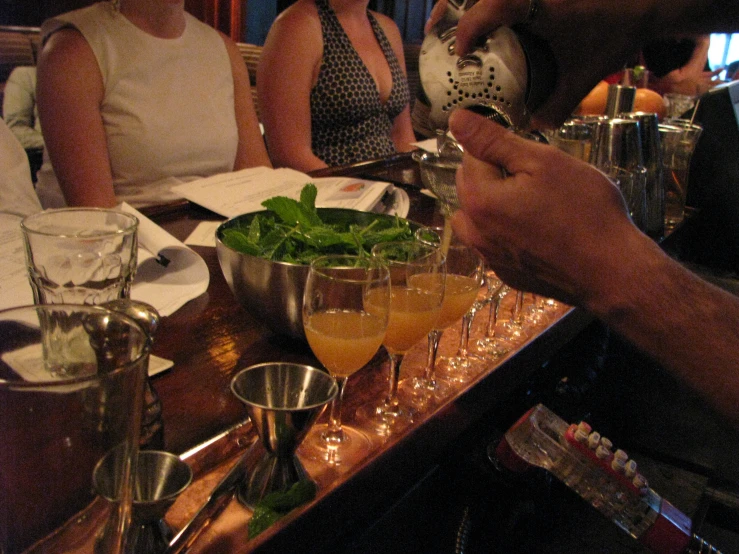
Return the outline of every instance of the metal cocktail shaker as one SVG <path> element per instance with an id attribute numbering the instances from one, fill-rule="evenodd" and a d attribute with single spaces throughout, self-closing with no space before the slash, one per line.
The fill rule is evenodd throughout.
<path id="1" fill-rule="evenodd" d="M 553 89 L 556 78 L 556 64 L 547 44 L 524 29 L 500 28 L 482 38 L 473 51 L 464 56 L 458 56 L 455 51 L 456 25 L 466 8 L 468 0 L 448 0 L 446 13 L 424 39 L 419 59 L 419 72 L 424 98 L 420 98 L 428 110 L 428 126 L 432 129 L 446 129 L 450 113 L 457 107 L 471 108 L 501 123 L 518 128 L 526 128 L 530 113 L 546 99 Z"/>

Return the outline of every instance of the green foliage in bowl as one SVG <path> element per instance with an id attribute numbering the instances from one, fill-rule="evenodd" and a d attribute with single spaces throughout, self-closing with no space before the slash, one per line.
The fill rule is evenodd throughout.
<path id="1" fill-rule="evenodd" d="M 368 255 L 376 243 L 413 239 L 413 231 L 407 220 L 386 215 L 361 212 L 360 218 L 354 210 L 318 209 L 315 205 L 317 190 L 314 184 L 308 184 L 302 189 L 299 201 L 283 196 L 274 197 L 262 202 L 267 211 L 239 217 L 221 226 L 219 239 L 227 246 L 238 252 L 273 261 L 307 265 L 316 257 L 329 254 L 347 254 Z"/>

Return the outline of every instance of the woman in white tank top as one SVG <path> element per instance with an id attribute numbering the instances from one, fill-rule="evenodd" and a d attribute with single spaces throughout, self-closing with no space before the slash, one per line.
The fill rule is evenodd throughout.
<path id="1" fill-rule="evenodd" d="M 236 45 L 230 39 L 185 12 L 183 0 L 121 0 L 117 2 L 103 2 L 49 19 L 42 28 L 44 43 L 38 65 L 37 101 L 49 158 L 68 205 L 113 206 L 122 200 L 140 206 L 166 202 L 177 198 L 169 189 L 178 183 L 218 173 L 261 165 L 270 166 L 251 96 L 247 69 Z"/>

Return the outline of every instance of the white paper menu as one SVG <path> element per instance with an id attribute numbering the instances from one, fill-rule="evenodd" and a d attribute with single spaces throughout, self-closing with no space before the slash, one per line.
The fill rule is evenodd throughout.
<path id="1" fill-rule="evenodd" d="M 119 208 L 139 218 L 139 247 L 136 274 L 130 295 L 133 299 L 149 303 L 157 309 L 162 316 L 171 315 L 184 304 L 207 290 L 210 276 L 208 268 L 202 257 L 132 207 L 124 203 Z M 1 309 L 33 304 L 33 295 L 28 279 L 24 246 L 20 225 L 21 217 L 0 213 L 0 305 Z"/>
<path id="2" fill-rule="evenodd" d="M 366 180 L 354 177 L 327 177 L 315 178 L 301 172 L 287 168 L 272 169 L 265 167 L 256 167 L 199 179 L 176 187 L 172 190 L 189 200 L 214 212 L 229 218 L 239 215 L 263 210 L 262 201 L 275 196 L 286 196 L 297 200 L 305 184 L 314 183 L 318 190 L 316 201 L 316 207 L 348 208 L 363 211 L 387 211 L 382 201 L 388 193 L 407 198 L 406 192 L 396 188 L 390 183 Z M 401 199 L 393 202 L 394 212 L 403 217 L 407 216 L 408 208 Z"/>

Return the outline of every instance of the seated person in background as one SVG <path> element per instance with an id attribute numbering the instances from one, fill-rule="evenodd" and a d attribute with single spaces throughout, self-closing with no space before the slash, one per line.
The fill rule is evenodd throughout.
<path id="1" fill-rule="evenodd" d="M 250 93 L 248 72 L 237 47 L 231 40 L 185 12 L 183 0 L 121 0 L 117 2 L 102 2 L 49 19 L 42 28 L 43 45 L 38 66 L 38 101 L 46 145 L 57 178 L 67 204 L 110 207 L 124 200 L 138 207 L 175 200 L 171 187 L 179 182 L 258 165 L 270 166 Z M 44 202 L 47 172 L 39 171 L 39 195 Z"/>
<path id="2" fill-rule="evenodd" d="M 661 94 L 672 93 L 682 94 L 690 96 L 700 96 L 721 82 L 717 77 L 724 69 L 711 70 L 708 64 L 708 52 L 710 44 L 710 35 L 702 35 L 694 37 L 686 37 L 671 39 L 662 39 L 648 43 L 641 51 L 646 65 L 657 79 L 652 82 L 651 86 Z"/>
<path id="3" fill-rule="evenodd" d="M 412 149 L 411 143 L 415 140 L 410 117 L 409 96 L 401 36 L 395 23 L 388 17 L 368 10 L 368 0 L 298 0 L 278 17 L 269 32 L 260 60 L 257 79 L 259 97 L 265 99 L 262 116 L 269 153 L 276 166 L 286 166 L 305 171 L 362 161 Z"/>
<path id="4" fill-rule="evenodd" d="M 5 84 L 3 102 L 3 118 L 8 127 L 13 133 L 25 150 L 39 150 L 44 148 L 44 141 L 40 125 L 36 103 L 36 68 L 32 66 L 20 66 L 13 69 Z"/>
<path id="5" fill-rule="evenodd" d="M 41 207 L 32 183 L 28 159 L 24 150 L 21 145 L 5 123 L 0 120 L 0 215 L 9 215 L 21 217 L 40 211 Z"/>

